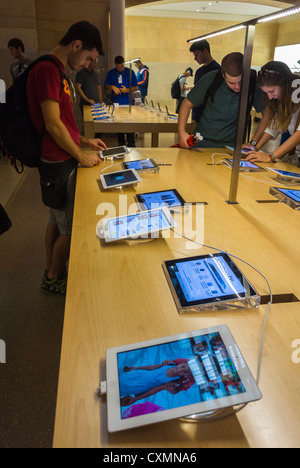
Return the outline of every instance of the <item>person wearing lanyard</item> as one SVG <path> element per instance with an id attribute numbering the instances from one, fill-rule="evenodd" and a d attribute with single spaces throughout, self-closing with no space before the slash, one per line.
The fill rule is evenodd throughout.
<path id="1" fill-rule="evenodd" d="M 124 59 L 122 56 L 116 56 L 115 59 L 115 68 L 111 69 L 108 73 L 104 85 L 105 91 L 111 92 L 111 99 L 113 104 L 117 103 L 121 106 L 128 106 L 130 94 L 138 89 L 136 76 L 134 72 L 125 66 Z M 131 147 L 135 147 L 134 137 L 134 133 L 127 133 L 127 146 Z M 121 146 L 125 145 L 125 134 L 119 132 L 118 137 L 118 144 Z M 129 86 L 131 81 L 131 87 Z"/>

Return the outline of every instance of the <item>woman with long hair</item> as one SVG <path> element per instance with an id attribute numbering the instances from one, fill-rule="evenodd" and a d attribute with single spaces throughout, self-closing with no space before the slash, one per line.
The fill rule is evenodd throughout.
<path id="1" fill-rule="evenodd" d="M 262 136 L 253 149 L 255 151 L 250 151 L 246 159 L 253 162 L 276 162 L 276 160 L 283 160 L 299 167 L 300 149 L 300 80 L 300 76 L 294 74 L 285 63 L 278 61 L 271 61 L 262 67 L 258 74 L 257 86 L 265 93 L 267 102 L 266 104 L 269 114 L 269 123 Z M 272 139 L 276 139 L 281 134 L 288 131 L 290 136 L 277 148 L 271 153 L 259 151 L 266 143 Z"/>

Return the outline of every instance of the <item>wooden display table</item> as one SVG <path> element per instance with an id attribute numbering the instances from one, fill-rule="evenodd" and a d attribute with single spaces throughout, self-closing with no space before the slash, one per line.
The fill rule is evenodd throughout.
<path id="1" fill-rule="evenodd" d="M 300 297 L 300 246 L 299 242 L 300 214 L 282 203 L 269 203 L 275 199 L 268 193 L 270 185 L 281 185 L 273 182 L 269 173 L 246 174 L 239 182 L 238 205 L 227 205 L 231 170 L 221 165 L 211 165 L 211 157 L 214 151 L 201 152 L 172 149 L 135 149 L 129 158 L 153 157 L 171 165 L 161 166 L 159 174 L 143 173 L 140 185 L 121 191 L 103 191 L 99 179 L 100 170 L 112 163 L 107 162 L 91 169 L 80 168 L 78 174 L 60 369 L 54 440 L 54 447 L 154 448 L 251 447 L 300 447 L 300 365 L 293 358 L 293 343 L 300 338 L 300 302 L 286 302 Z M 208 253 L 214 251 L 199 246 L 171 233 L 171 237 L 142 242 L 102 245 L 96 235 L 96 225 L 100 218 L 101 203 L 112 203 L 118 215 L 119 195 L 127 195 L 128 206 L 134 203 L 134 193 L 176 188 L 187 202 L 204 202 L 204 243 L 227 251 L 250 263 L 267 277 L 278 304 L 272 304 L 266 330 L 260 385 L 263 398 L 259 402 L 251 403 L 239 413 L 223 420 L 194 424 L 175 420 L 112 434 L 107 433 L 107 401 L 97 398 L 96 391 L 99 381 L 105 379 L 105 353 L 108 348 L 223 324 L 229 327 L 254 376 L 256 376 L 262 328 L 267 306 L 263 304 L 258 309 L 236 310 L 179 315 L 177 311 L 161 267 L 162 262 L 169 259 Z M 263 278 L 251 268 L 237 260 L 235 261 L 261 295 L 267 300 L 268 288 Z M 300 171 L 285 164 L 276 164 L 278 168 Z M 214 160 L 222 159 L 223 155 L 214 155 Z"/>
<path id="2" fill-rule="evenodd" d="M 141 106 L 131 106 L 131 112 L 129 112 L 129 106 L 123 107 L 116 107 L 114 113 L 114 121 L 94 121 L 91 111 L 90 106 L 84 106 L 84 135 L 88 138 L 93 138 L 95 133 L 152 133 L 151 146 L 154 147 L 158 147 L 160 133 L 177 133 L 178 129 L 178 125 L 177 120 L 166 120 L 165 117 L 166 114 L 160 115 Z M 187 131 L 191 133 L 195 126 L 195 122 L 189 122 L 187 125 Z"/>

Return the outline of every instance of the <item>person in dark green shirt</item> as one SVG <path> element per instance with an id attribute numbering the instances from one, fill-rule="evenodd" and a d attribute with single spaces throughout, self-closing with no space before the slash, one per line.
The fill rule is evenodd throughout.
<path id="1" fill-rule="evenodd" d="M 196 143 L 195 147 L 212 147 L 210 148 L 229 146 L 234 146 L 237 122 L 242 76 L 242 72 L 243 54 L 234 52 L 224 57 L 221 64 L 221 70 L 224 79 L 219 87 L 215 92 L 213 101 L 208 99 L 200 119 L 194 130 L 194 134 L 199 133 L 204 139 Z M 199 80 L 183 102 L 180 111 L 178 121 L 178 127 L 179 143 L 180 147 L 188 149 L 187 140 L 189 136 L 185 129 L 190 112 L 195 107 L 199 107 L 204 101 L 206 93 L 213 81 L 218 71 L 215 70 L 206 74 Z M 255 96 L 253 104 L 257 112 L 263 112 L 263 106 L 258 96 Z M 261 129 L 259 124 L 258 131 L 262 133 Z M 261 125 L 265 125 L 264 119 Z"/>

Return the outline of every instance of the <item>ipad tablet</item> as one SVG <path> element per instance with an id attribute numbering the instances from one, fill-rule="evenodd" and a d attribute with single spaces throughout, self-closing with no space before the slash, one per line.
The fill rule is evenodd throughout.
<path id="1" fill-rule="evenodd" d="M 291 189 L 287 189 L 276 187 L 271 187 L 270 190 L 270 194 L 274 195 L 277 199 L 283 202 L 288 205 L 292 208 L 298 210 L 300 207 L 300 190 Z"/>
<path id="2" fill-rule="evenodd" d="M 248 150 L 242 149 L 241 152 L 242 157 L 245 157 L 247 153 L 248 154 L 250 150 L 246 149 Z M 229 146 L 224 146 L 234 152 L 234 149 L 236 148 Z"/>
<path id="3" fill-rule="evenodd" d="M 106 242 L 112 242 L 122 240 L 143 238 L 144 239 L 158 237 L 158 233 L 161 231 L 167 230 L 177 226 L 177 225 L 169 210 L 165 207 L 155 209 L 136 213 L 131 215 L 121 216 L 116 218 L 104 219 L 101 226 L 97 227 L 97 234 L 99 238 L 104 238 Z"/>
<path id="4" fill-rule="evenodd" d="M 108 115 L 100 115 L 98 116 L 94 116 L 93 119 L 97 121 L 98 120 L 106 120 L 110 118 L 110 116 Z"/>
<path id="5" fill-rule="evenodd" d="M 183 417 L 209 413 L 242 404 L 261 399 L 262 395 L 231 332 L 226 325 L 218 326 L 115 348 L 108 349 L 106 353 L 106 373 L 108 432 L 114 432 Z"/>
<path id="6" fill-rule="evenodd" d="M 277 178 L 278 181 L 281 182 L 285 183 L 285 182 L 298 184 L 299 182 L 300 184 L 300 173 L 289 171 L 282 170 L 270 168 L 271 167 L 267 167 L 268 170 L 276 174 Z"/>
<path id="7" fill-rule="evenodd" d="M 260 302 L 260 298 L 257 292 L 245 277 L 230 257 L 224 253 L 216 253 L 207 255 L 171 260 L 164 262 L 162 266 L 176 306 L 179 313 L 194 312 L 240 308 L 257 308 Z"/>
<path id="8" fill-rule="evenodd" d="M 157 171 L 159 170 L 159 166 L 155 163 L 153 159 L 149 158 L 139 160 L 131 161 L 126 161 L 122 163 L 123 170 L 124 169 L 129 169 L 133 168 L 137 171 Z"/>
<path id="9" fill-rule="evenodd" d="M 112 147 L 105 150 L 100 151 L 99 154 L 101 159 L 119 157 L 123 157 L 127 154 L 129 153 L 128 148 L 125 146 L 120 146 L 116 147 Z"/>
<path id="10" fill-rule="evenodd" d="M 136 184 L 142 181 L 137 172 L 133 169 L 124 170 L 115 172 L 100 174 L 100 178 L 102 185 L 104 189 L 111 189 L 113 188 L 127 186 Z"/>
<path id="11" fill-rule="evenodd" d="M 137 194 L 136 194 L 135 198 L 138 204 L 142 210 L 160 207 L 163 206 L 167 206 L 172 212 L 172 208 L 180 207 L 184 207 L 185 201 L 176 189 L 169 190 L 159 191 Z"/>
<path id="12" fill-rule="evenodd" d="M 245 160 L 241 161 L 240 162 L 240 171 L 249 172 L 266 172 L 266 169 L 263 168 L 249 161 L 243 161 Z M 233 164 L 233 159 L 228 158 L 224 160 L 227 161 L 230 165 L 232 168 Z"/>

